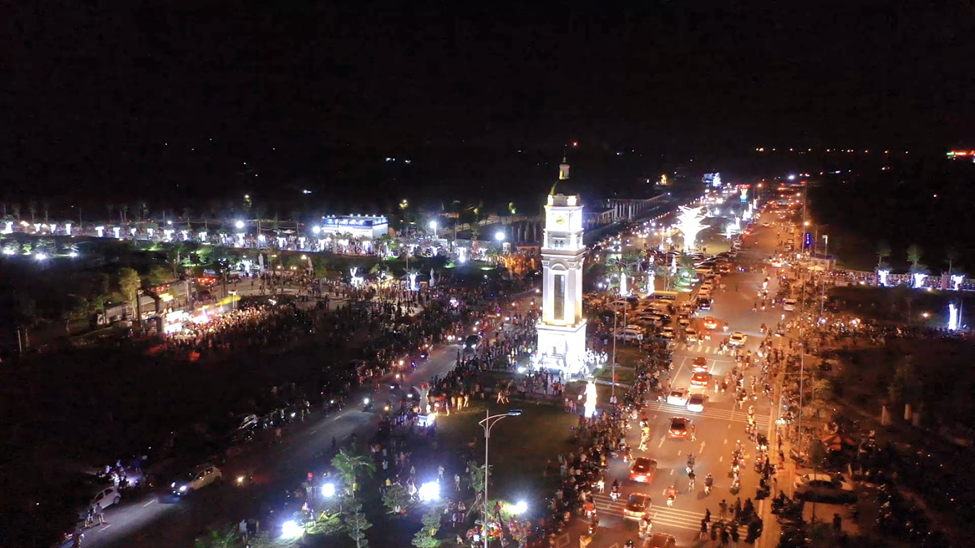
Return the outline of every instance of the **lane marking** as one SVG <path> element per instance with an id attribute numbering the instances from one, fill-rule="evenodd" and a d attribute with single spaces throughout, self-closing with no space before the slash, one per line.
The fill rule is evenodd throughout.
<path id="1" fill-rule="evenodd" d="M 666 439 L 666 437 L 664 436 L 662 436 L 660 442 L 658 446 L 658 449 L 662 447 L 663 444 Z"/>
<path id="2" fill-rule="evenodd" d="M 158 501 L 156 500 L 158 499 L 153 499 L 141 506 L 146 507 Z"/>
<path id="3" fill-rule="evenodd" d="M 723 456 L 722 456 L 720 457 L 719 458 L 719 463 L 723 462 Z"/>
<path id="4" fill-rule="evenodd" d="M 104 527 L 98 530 L 99 533 L 103 532 L 112 527 L 112 524 L 106 524 Z"/>
<path id="5" fill-rule="evenodd" d="M 706 441 L 702 441 L 702 442 L 699 449 L 699 454 L 702 453 L 706 445 Z"/>

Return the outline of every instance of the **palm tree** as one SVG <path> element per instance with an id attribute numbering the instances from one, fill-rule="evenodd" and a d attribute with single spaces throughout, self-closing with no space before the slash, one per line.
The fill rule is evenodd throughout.
<path id="1" fill-rule="evenodd" d="M 876 254 L 878 258 L 877 269 L 882 269 L 886 264 L 885 259 L 891 256 L 891 249 L 889 245 L 884 241 L 880 241 L 877 247 Z"/>
<path id="2" fill-rule="evenodd" d="M 129 208 L 130 207 L 126 204 L 122 204 L 120 207 L 120 214 L 121 224 L 125 224 L 126 220 L 127 212 Z"/>
<path id="3" fill-rule="evenodd" d="M 49 205 L 47 201 L 42 202 L 42 209 L 45 223 L 49 223 Z"/>
<path id="4" fill-rule="evenodd" d="M 114 210 L 114 205 L 110 203 L 106 204 L 106 206 L 108 213 L 108 217 L 110 223 L 111 221 Z"/>
<path id="5" fill-rule="evenodd" d="M 911 244 L 907 249 L 907 256 L 908 260 L 911 264 L 912 269 L 916 269 L 922 257 L 922 249 L 916 244 Z"/>
<path id="6" fill-rule="evenodd" d="M 235 548 L 240 540 L 239 534 L 236 528 L 232 526 L 224 530 L 210 529 L 208 534 L 195 539 L 194 548 Z"/>
<path id="7" fill-rule="evenodd" d="M 948 262 L 948 273 L 949 279 L 952 274 L 953 270 L 953 264 L 959 260 L 960 254 L 957 249 L 952 246 L 947 246 L 945 252 L 946 258 Z"/>
<path id="8" fill-rule="evenodd" d="M 376 465 L 367 456 L 359 454 L 354 454 L 343 449 L 332 459 L 331 465 L 336 469 L 338 474 L 345 484 L 349 496 L 354 499 L 357 487 L 357 478 L 360 471 L 371 477 L 376 471 Z"/>
<path id="9" fill-rule="evenodd" d="M 33 200 L 28 201 L 28 210 L 30 214 L 31 218 L 31 223 L 34 224 L 37 211 L 37 203 Z"/>
<path id="10" fill-rule="evenodd" d="M 16 204 L 12 204 L 11 209 L 13 215 L 17 221 L 20 221 L 21 215 L 21 207 L 19 203 L 14 203 Z"/>

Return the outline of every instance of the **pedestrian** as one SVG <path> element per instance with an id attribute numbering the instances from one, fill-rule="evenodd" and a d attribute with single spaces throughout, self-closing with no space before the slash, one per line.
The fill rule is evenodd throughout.
<path id="1" fill-rule="evenodd" d="M 842 529 L 842 518 L 838 513 L 834 513 L 832 524 L 833 528 L 835 534 L 839 534 Z"/>
<path id="2" fill-rule="evenodd" d="M 246 520 L 242 519 L 239 523 L 238 528 L 239 534 L 245 543 L 248 541 L 248 524 Z"/>
<path id="3" fill-rule="evenodd" d="M 99 501 L 95 506 L 95 516 L 97 521 L 100 526 L 105 524 L 104 512 Z"/>
<path id="4" fill-rule="evenodd" d="M 731 548 L 737 548 L 740 537 L 737 527 L 732 527 L 730 532 L 731 540 Z"/>
<path id="5" fill-rule="evenodd" d="M 459 492 L 461 489 L 460 484 L 461 486 L 460 479 L 461 479 L 458 473 L 454 475 L 455 491 Z"/>
<path id="6" fill-rule="evenodd" d="M 706 511 L 704 521 L 708 523 L 712 522 L 711 521 L 711 513 L 709 509 L 706 509 Z"/>
<path id="7" fill-rule="evenodd" d="M 726 528 L 722 528 L 720 534 L 720 542 L 719 546 L 724 547 L 728 545 L 730 534 Z"/>
<path id="8" fill-rule="evenodd" d="M 706 520 L 702 519 L 701 521 L 700 530 L 698 538 L 702 540 L 706 539 L 708 531 L 708 524 Z"/>
<path id="9" fill-rule="evenodd" d="M 720 513 L 719 515 L 721 519 L 723 519 L 727 517 L 728 507 L 726 500 L 722 499 L 720 503 L 719 504 Z"/>
<path id="10" fill-rule="evenodd" d="M 696 441 L 696 426 L 692 422 L 690 432 L 691 438 L 691 442 Z"/>

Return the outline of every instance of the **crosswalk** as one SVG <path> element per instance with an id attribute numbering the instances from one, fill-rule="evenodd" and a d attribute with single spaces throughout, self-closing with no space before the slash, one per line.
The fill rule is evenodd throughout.
<path id="1" fill-rule="evenodd" d="M 720 345 L 713 345 L 701 343 L 693 344 L 682 343 L 674 344 L 674 350 L 679 351 L 681 350 L 695 353 L 696 354 L 711 354 L 716 355 L 720 354 Z M 732 356 L 726 351 L 724 355 Z"/>
<path id="2" fill-rule="evenodd" d="M 645 409 L 649 411 L 658 411 L 675 415 L 687 416 L 689 418 L 701 417 L 713 419 L 748 424 L 747 413 L 736 409 L 723 409 L 710 407 L 706 407 L 702 413 L 692 413 L 687 411 L 686 407 L 653 401 L 648 403 Z M 769 415 L 760 415 L 756 413 L 755 420 L 756 425 L 760 432 L 764 432 L 768 430 L 771 420 Z"/>
<path id="3" fill-rule="evenodd" d="M 706 515 L 702 512 L 685 510 L 675 507 L 666 507 L 666 491 L 662 490 L 658 493 L 650 494 L 653 504 L 649 513 L 654 526 L 655 531 L 665 527 L 699 531 L 701 522 Z M 621 496 L 619 500 L 614 502 L 608 495 L 594 494 L 593 499 L 597 513 L 608 515 L 623 516 L 623 510 L 626 505 L 626 495 Z M 744 527 L 739 527 L 740 533 L 744 536 L 748 530 Z M 712 521 L 718 518 L 713 514 Z M 681 504 L 679 495 L 677 504 Z M 684 493 L 684 496 L 695 496 Z"/>

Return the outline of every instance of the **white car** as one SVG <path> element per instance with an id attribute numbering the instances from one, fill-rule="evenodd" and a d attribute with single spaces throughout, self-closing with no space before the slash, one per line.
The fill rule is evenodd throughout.
<path id="1" fill-rule="evenodd" d="M 672 390 L 667 397 L 666 403 L 671 405 L 684 406 L 688 403 L 688 390 L 686 389 L 677 388 Z"/>
<path id="2" fill-rule="evenodd" d="M 680 317 L 678 321 L 678 325 L 683 328 L 685 328 L 689 327 L 691 322 L 689 318 L 687 317 L 682 317 L 684 316 Z"/>
<path id="3" fill-rule="evenodd" d="M 90 507 L 94 507 L 96 504 L 100 504 L 103 510 L 110 506 L 120 503 L 120 494 L 117 488 L 113 486 L 104 489 L 97 494 L 95 496 L 90 503 Z"/>
<path id="4" fill-rule="evenodd" d="M 206 464 L 197 467 L 186 475 L 182 480 L 171 483 L 172 493 L 178 496 L 185 496 L 201 488 L 211 484 L 218 480 L 222 479 L 222 472 L 215 466 L 210 464 Z"/>
<path id="5" fill-rule="evenodd" d="M 686 340 L 689 343 L 695 343 L 699 342 L 698 334 L 695 329 L 689 327 L 684 330 Z"/>
<path id="6" fill-rule="evenodd" d="M 735 332 L 730 336 L 729 344 L 733 346 L 743 346 L 747 341 L 747 336 L 743 333 L 739 332 Z"/>
<path id="7" fill-rule="evenodd" d="M 687 410 L 691 412 L 700 413 L 704 412 L 704 406 L 706 399 L 704 395 L 699 393 L 691 395 L 687 400 L 686 405 Z"/>
<path id="8" fill-rule="evenodd" d="M 855 499 L 856 495 L 853 486 L 842 477 L 821 473 L 810 473 L 797 476 L 794 481 L 795 494 L 800 497 L 811 499 L 815 498 L 830 499 Z"/>
<path id="9" fill-rule="evenodd" d="M 785 299 L 783 303 L 783 310 L 789 312 L 794 311 L 797 303 L 796 299 Z"/>
<path id="10" fill-rule="evenodd" d="M 673 339 L 675 337 L 675 333 L 672 327 L 666 326 L 668 327 L 663 327 L 661 331 L 661 337 L 669 339 Z"/>

